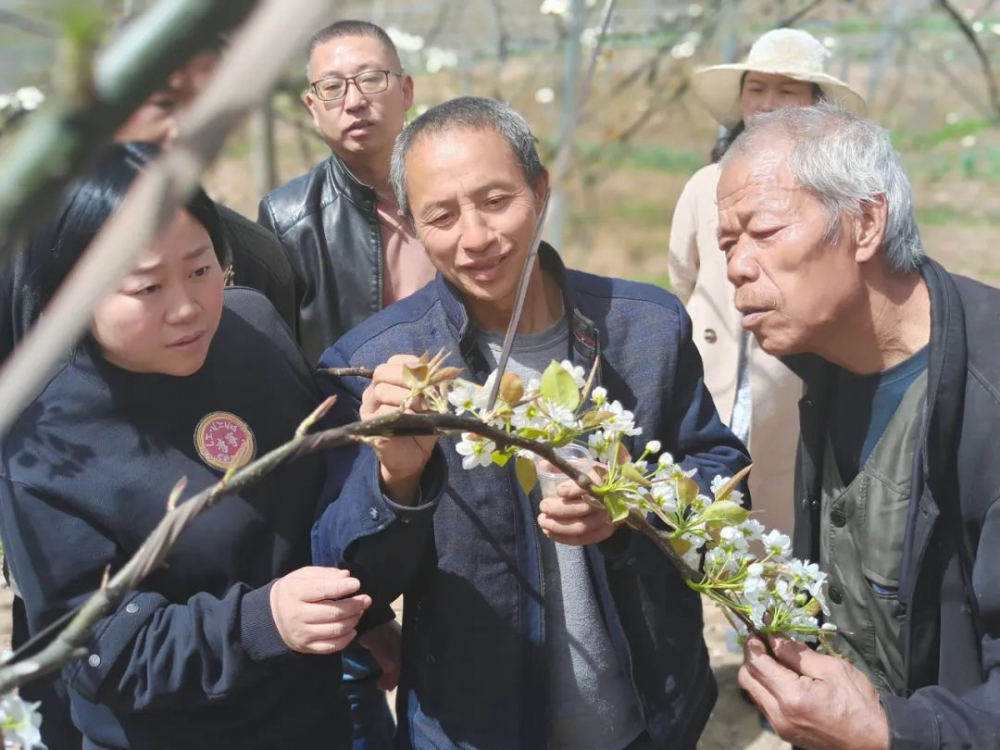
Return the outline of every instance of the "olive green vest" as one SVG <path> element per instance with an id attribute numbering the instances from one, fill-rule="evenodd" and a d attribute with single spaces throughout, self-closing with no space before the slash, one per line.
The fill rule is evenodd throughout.
<path id="1" fill-rule="evenodd" d="M 831 613 L 829 619 L 842 631 L 834 643 L 838 652 L 852 659 L 855 665 L 867 675 L 877 689 L 898 692 L 904 685 L 904 663 L 899 641 L 899 580 L 908 513 L 913 459 L 927 387 L 927 374 L 925 370 L 909 387 L 870 456 L 851 484 L 844 488 L 828 435 L 823 463 L 822 506 L 820 525 L 820 568 L 829 575 L 827 598 Z"/>

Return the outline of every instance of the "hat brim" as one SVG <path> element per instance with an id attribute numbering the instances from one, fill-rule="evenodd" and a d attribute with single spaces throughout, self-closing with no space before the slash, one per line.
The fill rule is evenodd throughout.
<path id="1" fill-rule="evenodd" d="M 732 128 L 742 120 L 740 101 L 740 80 L 744 74 L 751 71 L 786 76 L 795 80 L 817 84 L 824 93 L 825 98 L 854 113 L 863 116 L 867 116 L 867 106 L 863 97 L 841 80 L 823 73 L 804 74 L 800 71 L 742 64 L 727 64 L 703 68 L 695 72 L 692 78 L 692 91 L 701 103 L 716 120 L 728 128 Z"/>

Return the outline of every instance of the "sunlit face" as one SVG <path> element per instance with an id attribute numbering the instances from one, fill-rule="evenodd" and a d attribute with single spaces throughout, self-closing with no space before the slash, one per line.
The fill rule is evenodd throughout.
<path id="1" fill-rule="evenodd" d="M 740 101 L 743 120 L 745 122 L 754 115 L 773 111 L 781 107 L 808 106 L 814 104 L 814 88 L 812 83 L 800 81 L 781 75 L 750 71 L 744 80 Z"/>
<path id="2" fill-rule="evenodd" d="M 345 97 L 332 101 L 322 101 L 311 91 L 305 94 L 304 100 L 312 116 L 314 127 L 323 136 L 334 152 L 350 164 L 362 159 L 378 157 L 387 159 L 396 138 L 404 126 L 406 112 L 413 102 L 413 82 L 409 76 L 390 75 L 386 90 L 373 94 L 362 94 L 354 83 L 349 84 Z M 313 82 L 332 76 L 347 78 L 366 71 L 387 70 L 397 74 L 401 72 L 400 62 L 394 53 L 377 38 L 368 35 L 337 38 L 316 46 L 310 57 L 310 75 Z"/>
<path id="3" fill-rule="evenodd" d="M 743 315 L 742 326 L 753 333 L 764 351 L 778 356 L 821 349 L 824 340 L 856 305 L 863 304 L 861 269 L 855 258 L 852 219 L 843 216 L 841 237 L 829 243 L 825 238 L 827 219 L 822 203 L 809 192 L 798 186 L 788 168 L 780 145 L 733 158 L 723 168 L 718 188 L 720 249 L 726 253 L 728 278 L 736 288 L 736 306 Z"/>
<path id="4" fill-rule="evenodd" d="M 541 175 L 534 187 L 529 185 L 522 169 L 505 139 L 491 129 L 474 130 L 462 128 L 421 137 L 409 151 L 406 161 L 407 192 L 416 230 L 434 266 L 462 292 L 467 302 L 481 320 L 499 314 L 510 316 L 519 278 L 533 236 L 539 208 L 547 187 L 547 175 Z"/>
<path id="5" fill-rule="evenodd" d="M 91 332 L 109 362 L 129 371 L 184 376 L 194 374 L 202 367 L 219 324 L 223 305 L 223 274 L 207 231 L 189 212 L 181 210 L 157 238 L 150 249 L 142 254 L 135 269 L 122 281 L 117 291 L 104 298 L 95 310 Z"/>

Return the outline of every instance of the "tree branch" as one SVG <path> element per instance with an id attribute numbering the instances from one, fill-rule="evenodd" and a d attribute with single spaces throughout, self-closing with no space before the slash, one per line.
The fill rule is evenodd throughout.
<path id="1" fill-rule="evenodd" d="M 1000 88 L 993 73 L 989 57 L 980 42 L 975 32 L 963 16 L 957 11 L 949 0 L 938 0 L 939 6 L 949 15 L 972 46 L 981 66 L 988 93 L 992 117 L 995 121 L 1000 122 Z"/>
<path id="2" fill-rule="evenodd" d="M 43 218 L 56 202 L 64 187 L 91 164 L 119 127 L 144 99 L 176 69 L 207 45 L 207 40 L 241 22 L 255 5 L 255 0 L 161 0 L 158 4 L 133 23 L 97 62 L 93 74 L 92 91 L 72 92 L 83 99 L 82 103 L 74 103 L 66 98 L 39 111 L 30 126 L 11 144 L 0 166 L 0 258 L 12 250 L 15 239 Z M 74 71 L 75 76 L 86 75 L 86 71 Z"/>
<path id="3" fill-rule="evenodd" d="M 32 680 L 58 670 L 71 661 L 86 655 L 85 643 L 96 625 L 120 606 L 129 592 L 134 589 L 164 562 L 180 535 L 191 521 L 229 496 L 240 493 L 258 482 L 283 463 L 318 451 L 339 447 L 363 438 L 471 432 L 490 439 L 501 446 L 513 446 L 531 451 L 555 465 L 584 490 L 592 489 L 594 484 L 590 477 L 556 453 L 552 446 L 510 434 L 472 418 L 447 414 L 414 414 L 397 412 L 307 435 L 303 429 L 320 417 L 333 402 L 329 400 L 306 420 L 291 440 L 181 503 L 176 502 L 186 480 L 182 480 L 170 495 L 165 516 L 120 571 L 90 597 L 53 641 L 35 656 L 0 667 L 0 694 L 4 694 Z M 657 532 L 640 512 L 633 509 L 624 524 L 646 537 L 666 556 L 685 580 L 700 584 L 705 578 L 684 563 L 665 536 Z M 599 500 L 591 498 L 587 501 L 596 507 L 603 508 Z"/>
<path id="4" fill-rule="evenodd" d="M 151 244 L 158 230 L 167 223 L 195 188 L 204 169 L 219 153 L 227 133 L 251 111 L 279 77 L 291 57 L 299 52 L 301 44 L 329 14 L 328 5 L 310 0 L 267 0 L 240 33 L 199 98 L 192 105 L 177 142 L 138 178 L 122 205 L 102 229 L 22 345 L 17 348 L 0 373 L 0 431 L 1 435 L 45 380 L 54 363 L 66 353 L 86 327 L 95 304 L 111 291 L 132 265 L 136 256 Z M 186 0 L 185 5 L 216 7 L 217 2 Z M 36 123 L 31 130 L 49 134 L 50 122 Z M 0 191 L 19 187 L 0 179 Z M 230 5 L 223 3 L 227 12 L 218 11 L 221 17 L 231 17 Z M 93 134 L 87 149 L 93 149 L 97 136 Z M 104 103 L 97 103 L 94 111 L 105 111 Z M 159 47 L 171 47 L 169 43 L 159 42 Z M 238 0 L 233 8 L 248 1 Z M 218 28 L 216 21 L 208 27 Z"/>
<path id="5" fill-rule="evenodd" d="M 778 28 L 784 28 L 792 26 L 825 1 L 823 0 L 813 0 L 813 1 L 788 17 L 778 22 L 775 27 Z"/>

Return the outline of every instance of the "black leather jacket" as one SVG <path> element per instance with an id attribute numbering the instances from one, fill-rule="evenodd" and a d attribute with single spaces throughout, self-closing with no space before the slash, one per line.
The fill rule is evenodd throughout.
<path id="1" fill-rule="evenodd" d="M 310 171 L 266 195 L 260 203 L 258 222 L 277 236 L 285 246 L 295 274 L 295 293 L 298 311 L 297 331 L 298 341 L 309 358 L 314 361 L 343 334 L 381 309 L 383 280 L 381 231 L 376 212 L 376 190 L 360 183 L 337 156 L 332 155 Z"/>

